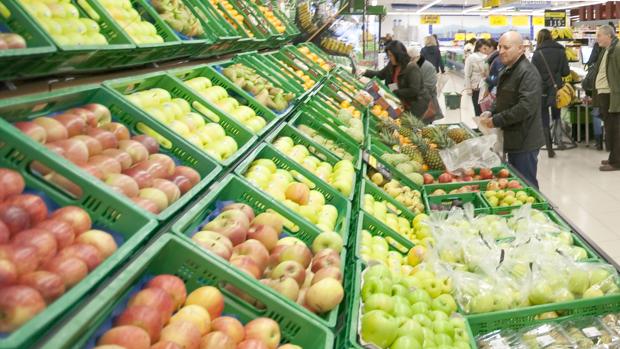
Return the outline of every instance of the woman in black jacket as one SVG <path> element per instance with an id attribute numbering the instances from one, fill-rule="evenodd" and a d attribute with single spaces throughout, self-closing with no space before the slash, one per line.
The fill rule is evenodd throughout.
<path id="1" fill-rule="evenodd" d="M 445 70 L 438 43 L 434 36 L 428 36 L 424 38 L 425 46 L 421 49 L 420 53 L 424 58 L 435 66 L 436 72 L 444 73 Z"/>
<path id="2" fill-rule="evenodd" d="M 556 90 L 554 83 L 559 89 L 563 84 L 562 77 L 566 76 L 570 74 L 570 70 L 564 47 L 553 39 L 551 33 L 548 29 L 542 29 L 538 32 L 537 39 L 537 47 L 533 55 L 532 63 L 537 69 L 542 79 L 543 84 L 542 89 L 543 93 L 542 97 L 542 119 L 547 151 L 550 158 L 555 156 L 551 139 L 550 124 L 550 114 L 549 109 L 551 109 L 551 116 L 554 121 L 560 120 L 560 111 L 556 106 Z"/>
<path id="3" fill-rule="evenodd" d="M 408 64 L 411 60 L 404 45 L 399 41 L 392 41 L 385 49 L 390 61 L 382 70 L 378 71 L 367 70 L 363 75 L 367 77 L 377 77 L 386 81 L 386 84 L 391 87 L 395 95 L 398 96 L 405 109 L 409 111 L 417 117 L 421 118 L 428 107 L 430 99 L 430 94 L 424 87 L 422 75 L 419 67 L 415 64 Z"/>

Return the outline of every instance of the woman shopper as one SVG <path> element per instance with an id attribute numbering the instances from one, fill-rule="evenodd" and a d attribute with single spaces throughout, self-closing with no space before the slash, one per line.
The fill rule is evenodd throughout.
<path id="1" fill-rule="evenodd" d="M 546 146 L 549 158 L 553 158 L 555 154 L 552 143 L 550 127 L 550 114 L 553 121 L 556 122 L 560 120 L 560 111 L 556 106 L 556 86 L 559 88 L 563 85 L 562 77 L 570 74 L 570 70 L 566 56 L 564 47 L 553 39 L 551 32 L 547 29 L 541 29 L 537 35 L 537 47 L 532 58 L 532 63 L 537 69 L 542 79 L 543 84 L 542 88 L 543 98 L 541 113 Z"/>
<path id="2" fill-rule="evenodd" d="M 435 67 L 437 73 L 444 73 L 445 69 L 438 44 L 438 43 L 434 36 L 430 35 L 424 38 L 425 45 L 420 52 L 423 57 Z"/>
<path id="3" fill-rule="evenodd" d="M 400 41 L 393 41 L 386 49 L 386 53 L 390 59 L 388 65 L 379 71 L 367 70 L 363 75 L 367 77 L 377 77 L 386 81 L 388 85 L 399 98 L 405 109 L 413 114 L 417 117 L 421 118 L 427 109 L 430 99 L 430 95 L 425 88 L 420 68 L 415 64 L 409 64 L 411 59 L 407 53 L 405 46 Z"/>
<path id="4" fill-rule="evenodd" d="M 466 59 L 464 71 L 465 77 L 465 89 L 471 92 L 472 101 L 474 106 L 475 115 L 478 116 L 482 113 L 482 111 L 479 105 L 480 93 L 480 85 L 487 76 L 488 74 L 488 66 L 486 62 L 487 56 L 492 50 L 491 45 L 487 40 L 481 39 L 476 42 L 473 53 Z"/>

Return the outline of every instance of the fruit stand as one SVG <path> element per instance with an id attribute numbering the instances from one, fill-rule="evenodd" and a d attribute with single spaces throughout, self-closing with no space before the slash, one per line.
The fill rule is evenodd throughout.
<path id="1" fill-rule="evenodd" d="M 616 264 L 561 214 L 558 208 L 507 164 L 492 168 L 472 168 L 458 174 L 447 173 L 439 151 L 475 138 L 477 134 L 462 124 L 426 126 L 404 112 L 397 121 L 390 118 L 382 101 L 391 93 L 375 81 L 366 85 L 350 74 L 325 62 L 327 55 L 309 43 L 263 53 L 251 52 L 204 64 L 109 80 L 99 84 L 0 101 L 0 242 L 0 348 L 88 348 L 114 344 L 130 348 L 175 348 L 169 342 L 188 348 L 363 348 L 370 343 L 379 348 L 500 348 L 536 343 L 540 345 L 617 344 L 620 339 L 618 320 L 620 290 Z M 217 37 L 234 47 L 250 47 L 249 42 L 271 48 L 295 35 L 295 28 L 257 2 L 244 11 L 236 2 L 212 1 L 191 7 L 198 23 L 217 18 L 227 24 L 203 39 L 227 51 Z M 142 45 L 142 61 L 153 59 L 154 47 L 127 39 L 127 45 Z M 179 38 L 169 41 L 182 47 L 191 39 L 170 28 Z M 151 6 L 148 2 L 132 1 L 133 6 Z M 270 22 L 256 22 L 262 15 Z M 81 52 L 61 51 L 74 56 Z"/>

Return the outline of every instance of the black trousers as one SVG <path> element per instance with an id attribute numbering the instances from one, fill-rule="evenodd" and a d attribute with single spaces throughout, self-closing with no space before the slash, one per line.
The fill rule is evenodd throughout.
<path id="1" fill-rule="evenodd" d="M 518 171 L 536 188 L 540 187 L 539 186 L 537 178 L 537 170 L 538 158 L 539 150 L 532 150 L 534 151 L 529 151 L 514 153 L 507 153 L 508 161 L 514 168 Z"/>
<path id="2" fill-rule="evenodd" d="M 606 144 L 610 153 L 608 160 L 610 165 L 616 167 L 620 167 L 620 113 L 609 113 L 610 99 L 610 94 L 600 94 L 598 95 L 600 106 L 600 111 L 604 124 Z"/>
<path id="3" fill-rule="evenodd" d="M 479 102 L 479 97 L 480 91 L 478 90 L 472 90 L 472 102 L 474 107 L 475 115 L 476 116 L 478 116 L 483 113 L 482 112 L 481 108 L 479 105 L 478 100 Z"/>

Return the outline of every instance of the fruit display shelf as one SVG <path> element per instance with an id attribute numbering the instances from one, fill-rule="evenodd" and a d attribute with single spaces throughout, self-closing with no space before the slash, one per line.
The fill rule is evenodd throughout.
<path id="1" fill-rule="evenodd" d="M 205 65 L 201 65 L 190 68 L 180 68 L 168 71 L 169 74 L 182 81 L 186 85 L 185 81 L 199 77 L 205 77 L 209 79 L 214 86 L 220 86 L 228 92 L 229 96 L 236 99 L 240 105 L 246 106 L 252 109 L 257 116 L 265 120 L 266 124 L 260 131 L 256 132 L 259 137 L 269 131 L 274 126 L 277 121 L 286 115 L 286 111 L 282 113 L 278 114 L 258 102 L 255 98 L 235 84 L 222 74 L 220 67 L 225 64 L 217 62 L 213 66 Z M 221 113 L 226 113 L 215 104 L 206 98 L 202 98 L 209 108 L 215 110 L 220 109 Z M 230 119 L 234 119 L 247 128 L 239 119 L 227 113 Z M 187 87 L 199 95 L 200 92 L 191 87 Z"/>
<path id="2" fill-rule="evenodd" d="M 322 121 L 324 119 L 319 117 L 314 116 L 301 110 L 294 113 L 288 124 L 304 134 L 314 142 L 315 147 L 323 149 L 326 152 L 330 152 L 342 159 L 346 158 L 346 156 L 338 156 L 339 151 L 345 152 L 351 157 L 354 164 L 357 169 L 361 169 L 362 165 L 362 157 L 360 147 L 353 141 L 347 138 L 341 136 L 341 130 L 333 127 L 329 124 Z M 309 128 L 316 133 L 313 137 L 307 133 Z M 339 148 L 338 153 L 332 149 Z"/>
<path id="3" fill-rule="evenodd" d="M 76 1 L 70 1 L 71 9 L 81 19 L 89 19 L 98 25 L 97 33 L 103 37 L 107 42 L 103 44 L 96 44 L 92 43 L 79 45 L 74 43 L 67 38 L 60 40 L 58 35 L 54 36 L 34 13 L 45 17 L 44 12 L 34 12 L 41 10 L 41 7 L 32 7 L 29 11 L 27 3 L 17 3 L 32 19 L 47 38 L 53 42 L 58 49 L 52 56 L 47 58 L 46 61 L 54 61 L 56 65 L 55 72 L 81 71 L 96 71 L 109 69 L 113 67 L 124 66 L 131 63 L 134 46 L 122 32 L 121 28 L 104 13 L 83 2 L 84 8 Z M 62 20 L 69 20 L 68 17 Z M 66 16 L 70 16 L 67 11 Z M 79 30 L 76 25 L 75 30 Z"/>
<path id="4" fill-rule="evenodd" d="M 269 12 L 270 10 L 275 18 L 280 21 L 281 25 L 283 25 L 285 30 L 280 35 L 284 37 L 283 41 L 287 42 L 299 36 L 300 32 L 298 28 L 294 25 L 278 7 L 267 1 L 252 1 L 261 11 L 261 7 L 265 7 Z M 277 31 L 277 27 L 272 22 L 268 22 L 273 26 Z"/>
<path id="5" fill-rule="evenodd" d="M 267 44 L 269 48 L 278 48 L 282 43 L 286 41 L 286 37 L 281 34 L 266 16 L 264 12 L 260 11 L 259 7 L 251 1 L 235 1 L 234 4 L 239 12 L 245 15 L 245 21 L 254 33 L 259 32 L 265 36 Z"/>
<path id="6" fill-rule="evenodd" d="M 372 138 L 369 149 L 366 153 L 368 158 L 367 162 L 366 175 L 371 167 L 375 169 L 389 172 L 390 176 L 394 177 L 405 185 L 413 189 L 419 190 L 423 190 L 422 185 L 407 176 L 408 174 L 401 171 L 395 166 L 381 158 L 385 154 L 395 153 L 393 151 L 381 143 L 374 143 Z"/>
<path id="7" fill-rule="evenodd" d="M 310 49 L 304 46 L 284 45 L 279 51 L 283 53 L 292 59 L 297 59 L 303 62 L 306 66 L 320 74 L 327 74 L 333 68 L 326 63 L 330 60 L 323 59 L 316 54 L 310 51 Z"/>
<path id="8" fill-rule="evenodd" d="M 470 176 L 474 181 L 485 180 L 490 180 L 504 178 L 511 180 L 512 179 L 518 179 L 523 182 L 519 175 L 515 172 L 513 168 L 506 164 L 502 164 L 502 165 L 485 170 L 478 168 L 472 169 L 474 174 Z M 436 170 L 431 170 L 426 172 L 428 174 L 432 176 L 434 181 L 433 183 L 425 183 L 425 187 L 440 183 L 439 178 L 446 171 Z M 453 182 L 458 182 L 462 181 L 462 176 L 457 176 L 453 174 L 451 177 Z M 381 143 L 380 145 L 386 146 Z M 467 175 L 464 172 L 463 175 Z"/>
<path id="9" fill-rule="evenodd" d="M 520 192 L 524 192 L 527 198 L 532 198 L 531 206 L 536 209 L 545 210 L 549 208 L 549 205 L 547 201 L 537 190 L 533 188 L 528 187 L 521 189 L 505 189 L 503 193 L 512 192 L 516 193 Z M 490 208 L 492 213 L 499 214 L 505 214 L 510 212 L 515 209 L 517 209 L 522 205 L 512 205 L 511 202 L 503 204 L 501 202 L 498 206 L 498 202 L 492 203 L 490 195 L 490 191 L 480 192 L 480 195 L 486 203 L 489 208 Z M 519 200 L 518 196 L 516 199 Z"/>
<path id="10" fill-rule="evenodd" d="M 64 160 L 54 156 L 46 156 L 40 153 L 40 144 L 24 136 L 4 121 L 0 125 L 0 134 L 3 141 L 0 147 L 0 167 L 12 169 L 19 172 L 25 180 L 27 193 L 36 195 L 42 198 L 50 211 L 54 209 L 71 205 L 83 208 L 89 215 L 95 229 L 101 229 L 112 234 L 118 247 L 116 251 L 83 279 L 24 325 L 10 333 L 0 333 L 0 349 L 29 347 L 49 330 L 50 326 L 68 312 L 81 304 L 91 291 L 111 273 L 126 262 L 138 248 L 144 244 L 155 232 L 157 222 L 147 217 L 132 204 L 109 195 L 109 191 L 94 179 L 66 168 Z M 80 187 L 85 194 L 78 198 L 73 198 L 32 173 L 30 167 L 35 161 L 56 171 Z"/>
<path id="11" fill-rule="evenodd" d="M 264 159 L 270 160 L 276 165 L 277 169 L 281 169 L 290 172 L 294 183 L 300 183 L 304 184 L 311 190 L 316 191 L 322 195 L 324 199 L 324 205 L 332 205 L 337 212 L 337 216 L 333 229 L 323 229 L 323 231 L 335 231 L 341 235 L 346 245 L 349 232 L 351 217 L 351 203 L 340 193 L 300 165 L 289 159 L 270 144 L 265 143 L 258 146 L 255 151 L 251 154 L 241 163 L 235 168 L 235 173 L 248 183 L 256 183 L 244 177 L 252 165 L 255 160 Z M 293 210 L 294 206 L 290 208 L 283 200 L 280 204 L 293 214 L 297 215 L 310 223 L 309 217 L 304 216 Z M 317 216 L 317 227 L 322 227 Z M 283 193 L 286 188 L 281 188 Z"/>
<path id="12" fill-rule="evenodd" d="M 454 182 L 430 184 L 424 184 L 424 190 L 428 196 L 452 194 L 453 193 L 462 192 L 460 193 L 469 192 L 482 192 L 488 190 L 487 187 L 490 183 L 496 183 L 496 185 L 500 185 L 498 180 L 471 180 L 473 181 Z M 515 186 L 516 189 L 522 189 L 528 187 L 524 182 L 517 178 L 510 179 L 506 178 L 505 181 L 504 188 L 509 188 L 508 185 Z"/>
<path id="13" fill-rule="evenodd" d="M 224 295 L 223 314 L 232 316 L 244 323 L 262 316 L 274 319 L 279 325 L 282 335 L 282 341 L 300 345 L 309 348 L 333 348 L 333 334 L 326 328 L 296 309 L 283 302 L 272 294 L 260 288 L 245 277 L 227 271 L 228 267 L 225 263 L 200 251 L 197 247 L 171 234 L 165 234 L 136 259 L 93 300 L 73 317 L 70 323 L 52 337 L 42 348 L 48 349 L 63 348 L 90 348 L 102 333 L 111 327 L 111 318 L 122 310 L 124 304 L 151 275 L 172 274 L 181 278 L 185 283 L 188 293 L 203 286 L 214 286 Z M 258 299 L 266 308 L 260 310 L 240 299 L 225 288 L 226 283 Z M 204 298 L 205 302 L 214 302 L 209 298 Z"/>
<path id="14" fill-rule="evenodd" d="M 355 253 L 355 258 L 365 264 L 363 265 L 368 265 L 369 261 L 363 259 L 363 247 L 362 242 L 364 233 L 362 231 L 367 231 L 373 237 L 378 236 L 387 240 L 388 249 L 387 253 L 390 251 L 395 251 L 401 254 L 405 254 L 414 246 L 412 242 L 406 238 L 390 229 L 385 229 L 385 225 L 374 217 L 362 211 L 358 217 L 354 240 L 354 245 L 352 249 Z M 376 251 L 368 251 L 371 255 Z M 382 248 L 381 251 L 385 251 Z"/>
<path id="15" fill-rule="evenodd" d="M 172 231 L 191 243 L 196 244 L 191 238 L 197 233 L 206 222 L 213 219 L 215 215 L 228 203 L 240 203 L 248 205 L 254 210 L 255 215 L 262 213 L 271 213 L 282 219 L 284 229 L 278 238 L 294 237 L 304 242 L 310 248 L 314 241 L 322 232 L 316 227 L 283 207 L 273 199 L 234 175 L 229 175 L 220 182 L 218 186 L 213 188 L 208 195 L 197 203 L 173 225 Z M 322 314 L 317 314 L 289 299 L 258 280 L 254 279 L 241 269 L 228 267 L 233 272 L 244 278 L 250 280 L 255 287 L 260 288 L 273 295 L 289 307 L 293 308 L 318 322 L 323 326 L 332 329 L 336 326 L 339 307 Z M 339 266 L 343 274 L 347 253 L 344 247 L 340 254 L 341 265 Z M 218 258 L 212 252 L 202 249 L 202 253 Z M 229 262 L 221 259 L 224 264 Z"/>
<path id="16" fill-rule="evenodd" d="M 321 161 L 329 164 L 332 168 L 338 164 L 336 163 L 343 161 L 333 153 L 321 147 L 317 147 L 315 143 L 307 136 L 293 127 L 287 124 L 283 124 L 279 127 L 264 140 L 278 148 L 273 144 L 281 137 L 287 137 L 291 139 L 295 146 L 300 145 L 306 148 L 311 156 Z M 356 179 L 357 175 L 354 171 L 351 179 L 346 181 L 348 183 L 357 183 Z M 356 194 L 355 190 L 351 190 L 349 196 L 345 195 L 350 202 Z M 286 154 L 282 154 L 289 159 L 298 163 L 303 166 L 303 160 L 302 163 Z M 337 189 L 333 184 L 323 179 L 323 182 Z M 330 171 L 330 175 L 334 172 Z"/>
<path id="17" fill-rule="evenodd" d="M 341 136 L 361 148 L 361 145 L 365 144 L 365 131 L 367 124 L 365 121 L 364 115 L 361 115 L 359 119 L 353 117 L 347 112 L 344 116 L 337 113 L 332 113 L 319 106 L 321 104 L 314 98 L 312 97 L 299 109 L 326 124 Z"/>
<path id="18" fill-rule="evenodd" d="M 128 102 L 108 89 L 94 85 L 89 85 L 81 87 L 59 90 L 55 92 L 33 95 L 26 97 L 3 100 L 0 104 L 0 112 L 4 116 L 2 123 L 30 120 L 34 118 L 60 112 L 72 107 L 78 107 L 88 103 L 100 103 L 107 106 L 111 113 L 113 121 L 118 122 L 126 126 L 132 134 L 143 134 L 142 130 L 145 126 L 165 138 L 166 143 L 161 145 L 160 152 L 169 156 L 178 164 L 192 167 L 200 174 L 200 181 L 177 200 L 158 214 L 154 214 L 146 210 L 141 210 L 140 214 L 146 217 L 163 221 L 170 218 L 217 177 L 221 169 L 219 165 L 197 149 L 155 120 L 147 116 Z M 129 198 L 107 187 L 104 183 L 92 177 L 92 181 L 106 192 L 109 199 L 120 200 L 129 205 L 134 205 Z M 56 158 L 57 154 L 39 143 L 33 146 L 38 157 L 46 158 Z M 69 161 L 63 161 L 62 166 L 79 176 L 83 176 L 88 173 Z M 17 129 L 5 124 L 6 129 L 17 133 Z M 18 141 L 31 141 L 24 136 L 15 138 Z"/>
<path id="19" fill-rule="evenodd" d="M 13 2 L 2 2 L 0 5 L 0 32 L 8 31 L 21 35 L 26 42 L 26 48 L 18 49 L 10 49 L 0 50 L 0 80 L 5 80 L 20 74 L 16 77 L 30 77 L 43 74 L 54 69 L 56 62 L 44 63 L 43 58 L 52 55 L 56 50 L 56 48 L 51 40 L 33 21 L 22 8 Z"/>
<path id="20" fill-rule="evenodd" d="M 233 62 L 242 64 L 254 69 L 267 79 L 272 83 L 286 90 L 294 93 L 299 97 L 296 97 L 300 100 L 304 99 L 306 91 L 299 83 L 289 80 L 292 79 L 267 60 L 260 59 L 260 54 L 259 56 L 255 50 L 251 52 L 246 52 L 238 54 L 233 58 Z"/>
<path id="21" fill-rule="evenodd" d="M 307 75 L 314 81 L 318 83 L 325 75 L 325 72 L 313 69 L 301 60 L 294 56 L 285 53 L 280 51 L 268 54 L 276 59 L 293 68 L 304 72 Z"/>
<path id="22" fill-rule="evenodd" d="M 217 108 L 208 108 L 209 102 L 201 96 L 195 93 L 180 80 L 165 73 L 152 73 L 143 75 L 106 81 L 103 85 L 117 95 L 127 106 L 147 119 L 167 130 L 169 134 L 174 134 L 176 138 L 183 139 L 183 144 L 188 144 L 191 148 L 199 151 L 203 158 L 213 159 L 217 161 L 224 167 L 228 167 L 245 153 L 256 140 L 256 136 L 244 126 L 237 121 L 229 117 Z M 157 88 L 164 89 L 174 98 L 181 98 L 187 101 L 192 109 L 196 111 L 204 118 L 205 122 L 217 122 L 225 132 L 226 136 L 233 138 L 237 145 L 237 149 L 225 159 L 216 159 L 185 139 L 176 132 L 170 129 L 163 123 L 126 99 L 127 95 L 135 92 L 144 91 Z"/>
<path id="23" fill-rule="evenodd" d="M 262 54 L 255 57 L 262 62 L 267 66 L 269 66 L 272 71 L 282 73 L 289 82 L 289 83 L 298 85 L 298 89 L 299 88 L 306 91 L 310 89 L 310 83 L 313 87 L 318 82 L 293 64 L 289 64 L 277 58 L 272 54 Z M 307 77 L 307 81 L 300 75 L 303 74 Z"/>
<path id="24" fill-rule="evenodd" d="M 208 1 L 196 1 L 192 0 L 195 6 L 199 8 L 200 10 L 199 14 L 203 17 L 204 22 L 208 23 L 213 36 L 216 38 L 216 42 L 220 44 L 217 49 L 217 54 L 220 55 L 236 51 L 242 47 L 244 40 L 249 40 L 241 35 L 234 29 L 230 23 L 226 21 Z"/>
<path id="25" fill-rule="evenodd" d="M 361 82 L 357 77 L 343 68 L 341 67 L 337 67 L 331 71 L 330 74 L 343 80 L 351 84 L 356 88 L 359 90 L 365 89 L 366 85 Z"/>
<path id="26" fill-rule="evenodd" d="M 209 4 L 234 28 L 236 28 L 237 32 L 243 37 L 239 42 L 240 44 L 239 49 L 243 51 L 249 49 L 253 50 L 267 48 L 271 44 L 267 42 L 268 35 L 260 30 L 254 30 L 248 23 L 249 20 L 246 14 L 240 12 L 234 1 L 224 0 L 208 0 Z"/>

